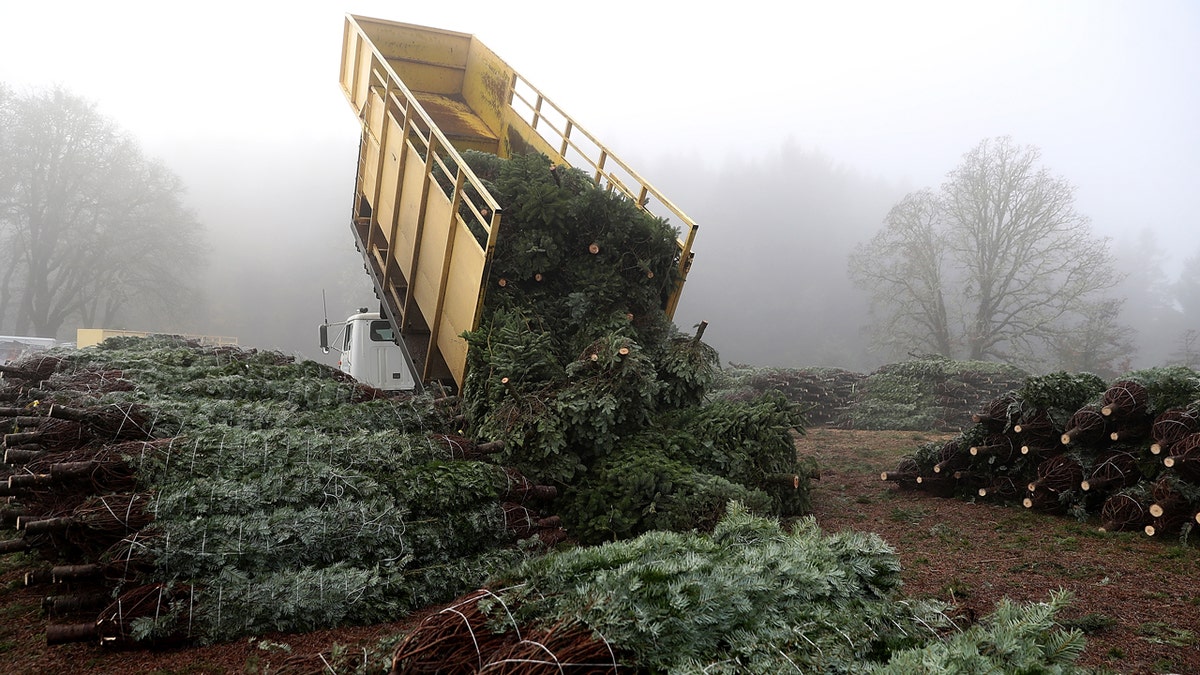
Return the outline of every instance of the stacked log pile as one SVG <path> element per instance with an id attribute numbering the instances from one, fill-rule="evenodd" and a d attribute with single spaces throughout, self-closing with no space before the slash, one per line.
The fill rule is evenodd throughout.
<path id="1" fill-rule="evenodd" d="M 1020 388 L 996 398 L 973 414 L 973 423 L 950 442 L 925 444 L 892 471 L 881 474 L 883 480 L 948 496 L 1021 503 L 1028 508 L 1094 519 L 1103 531 L 1140 530 L 1152 537 L 1187 531 L 1200 522 L 1200 373 L 1181 366 L 1135 371 L 1107 384 L 1094 375 L 1058 373 L 1028 378 Z"/>

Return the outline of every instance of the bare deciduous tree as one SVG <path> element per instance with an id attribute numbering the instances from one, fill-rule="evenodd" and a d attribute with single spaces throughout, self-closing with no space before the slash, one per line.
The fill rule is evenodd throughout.
<path id="1" fill-rule="evenodd" d="M 178 178 L 160 164 L 144 157 L 137 144 L 85 100 L 58 88 L 42 93 L 0 98 L 1 129 L 0 144 L 0 236 L 5 243 L 0 259 L 6 270 L 0 277 L 0 321 L 19 334 L 54 336 L 69 325 L 113 327 L 133 310 L 152 315 L 170 315 L 190 310 L 195 276 L 203 257 L 201 226 L 182 203 L 183 188 Z"/>
<path id="2" fill-rule="evenodd" d="M 966 154 L 937 192 L 926 190 L 910 194 L 889 213 L 882 232 L 851 254 L 850 271 L 854 281 L 872 295 L 875 342 L 897 354 L 917 350 L 955 358 L 1002 361 L 1030 366 L 1054 357 L 1072 331 L 1114 329 L 1114 313 L 1097 311 L 1105 290 L 1116 281 L 1107 240 L 1093 235 L 1087 218 L 1074 210 L 1074 188 L 1038 165 L 1040 151 L 1005 138 L 987 139 Z"/>

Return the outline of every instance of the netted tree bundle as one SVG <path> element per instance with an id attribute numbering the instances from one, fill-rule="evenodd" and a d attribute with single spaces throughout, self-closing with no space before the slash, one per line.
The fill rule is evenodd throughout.
<path id="1" fill-rule="evenodd" d="M 1147 399 L 1147 410 L 1150 415 L 1155 416 L 1169 409 L 1184 407 L 1200 398 L 1200 372 L 1184 366 L 1165 366 L 1133 371 L 1123 376 L 1120 380 L 1136 382 L 1145 388 Z"/>
<path id="2" fill-rule="evenodd" d="M 1200 431 L 1187 436 L 1171 446 L 1167 457 L 1163 459 L 1163 464 L 1180 477 L 1192 483 L 1200 484 Z"/>
<path id="3" fill-rule="evenodd" d="M 170 431 L 178 435 L 185 435 L 196 429 L 205 429 L 213 426 L 230 427 L 249 431 L 282 428 L 303 428 L 327 435 L 351 435 L 372 429 L 387 429 L 402 433 L 443 433 L 460 428 L 453 425 L 447 413 L 431 403 L 428 397 L 395 394 L 391 397 L 356 403 L 344 402 L 315 409 L 303 409 L 294 402 L 272 400 L 202 399 L 158 399 L 155 408 L 163 414 L 158 427 L 164 428 L 171 424 Z"/>
<path id="4" fill-rule="evenodd" d="M 986 437 L 978 444 L 969 446 L 969 454 L 974 457 L 995 462 L 1007 462 L 1020 455 L 1020 447 L 1013 437 L 1002 434 L 993 434 Z"/>
<path id="5" fill-rule="evenodd" d="M 487 671 L 499 675 L 537 675 L 610 673 L 635 672 L 634 668 L 623 666 L 612 646 L 599 634 L 580 622 L 566 619 L 557 624 L 547 627 L 537 627 L 526 631 L 521 640 L 504 643 L 491 657 L 487 664 Z"/>
<path id="6" fill-rule="evenodd" d="M 969 446 L 966 439 L 956 438 L 942 444 L 937 452 L 936 461 L 931 467 L 931 471 L 936 474 L 950 474 L 954 471 L 966 468 L 970 462 Z"/>
<path id="7" fill-rule="evenodd" d="M 970 425 L 972 412 L 1018 385 L 1028 375 L 1016 367 L 986 362 L 958 361 L 932 356 L 882 367 L 868 376 L 863 382 L 854 401 L 838 425 L 847 428 L 917 430 L 951 430 Z"/>
<path id="8" fill-rule="evenodd" d="M 1136 484 L 1141 481 L 1143 477 L 1137 457 L 1131 452 L 1123 451 L 1118 451 L 1101 455 L 1087 472 L 1085 479 L 1080 484 L 1081 489 L 1085 491 L 1106 491 L 1119 490 Z"/>
<path id="9" fill-rule="evenodd" d="M 97 564 L 101 565 L 106 579 L 115 586 L 135 586 L 143 584 L 149 577 L 153 576 L 157 565 L 157 551 L 161 549 L 163 543 L 152 541 L 166 535 L 152 526 L 146 526 L 124 537 L 112 544 L 96 558 Z"/>
<path id="10" fill-rule="evenodd" d="M 94 442 L 45 450 L 41 445 L 31 450 L 8 448 L 5 452 L 5 458 L 9 463 L 0 473 L 0 477 L 6 480 L 11 495 L 28 511 L 43 513 L 56 513 L 64 508 L 63 504 L 76 504 L 91 494 L 134 491 L 140 485 L 136 463 L 150 453 L 155 453 L 175 442 L 170 438 L 147 441 L 129 441 L 101 445 Z"/>
<path id="11" fill-rule="evenodd" d="M 46 418 L 36 426 L 26 431 L 4 434 L 2 447 L 6 449 L 30 445 L 36 445 L 40 450 L 52 452 L 60 452 L 73 449 L 93 439 L 91 435 L 86 433 L 81 423 L 71 420 Z"/>
<path id="12" fill-rule="evenodd" d="M 784 667 L 846 667 L 881 646 L 920 644 L 935 633 L 921 625 L 940 626 L 929 605 L 896 601 L 899 569 L 894 556 L 876 536 L 851 533 L 824 536 L 810 519 L 789 534 L 773 521 L 753 517 L 735 504 L 711 534 L 654 532 L 631 540 L 558 552 L 527 561 L 493 580 L 488 592 L 471 593 L 408 638 L 396 652 L 393 672 L 429 672 L 415 667 L 443 653 L 448 661 L 486 672 L 496 668 L 518 673 L 516 658 L 563 664 L 566 672 L 668 672 L 694 664 L 732 660 L 756 672 L 781 672 Z M 534 640 L 546 648 L 538 653 L 528 650 Z"/>
<path id="13" fill-rule="evenodd" d="M 1001 502 L 1017 501 L 1026 493 L 1026 485 L 1018 478 L 1007 476 L 996 476 L 989 484 L 979 488 L 976 493 L 979 497 Z"/>
<path id="14" fill-rule="evenodd" d="M 57 371 L 64 360 L 60 355 L 48 353 L 38 353 L 26 357 L 8 365 L 0 365 L 0 372 L 6 379 L 19 380 L 27 384 L 36 383 L 49 378 Z"/>
<path id="15" fill-rule="evenodd" d="M 100 612 L 95 624 L 96 637 L 103 643 L 127 646 L 136 642 L 152 643 L 160 645 L 179 644 L 188 638 L 188 625 L 180 623 L 179 609 L 191 603 L 192 587 L 158 583 L 135 587 L 124 592 Z"/>
<path id="16" fill-rule="evenodd" d="M 1039 376 L 1033 376 L 1026 379 L 1017 392 L 1018 397 L 1024 406 L 1045 411 L 1061 426 L 1079 409 L 1098 398 L 1108 387 L 1102 378 L 1090 373 L 1081 373 L 1075 374 L 1059 371 Z"/>
<path id="17" fill-rule="evenodd" d="M 305 632 L 329 627 L 388 621 L 416 609 L 449 600 L 448 589 L 461 588 L 463 583 L 480 583 L 480 570 L 492 570 L 512 564 L 519 558 L 511 552 L 493 551 L 481 555 L 445 559 L 438 565 L 406 569 L 378 561 L 361 567 L 341 561 L 299 568 L 285 567 L 253 575 L 230 569 L 200 585 L 158 582 L 147 583 L 122 590 L 91 625 L 94 634 L 107 644 L 121 647 L 223 642 L 242 636 L 280 631 Z"/>
<path id="18" fill-rule="evenodd" d="M 1152 520 L 1149 508 L 1152 499 L 1148 487 L 1144 484 L 1139 484 L 1119 491 L 1108 497 L 1104 502 L 1100 511 L 1100 531 L 1110 532 L 1140 530 Z"/>
<path id="19" fill-rule="evenodd" d="M 81 425 L 82 433 L 86 436 L 105 443 L 113 443 L 128 440 L 143 440 L 153 438 L 156 434 L 156 424 L 160 415 L 155 410 L 141 403 L 126 402 L 91 405 L 85 408 L 62 405 L 50 405 L 46 411 L 46 415 L 52 418 L 77 422 Z"/>
<path id="20" fill-rule="evenodd" d="M 1142 411 L 1115 419 L 1110 425 L 1110 439 L 1115 442 L 1129 443 L 1148 438 L 1150 434 L 1153 419 L 1148 412 Z"/>
<path id="21" fill-rule="evenodd" d="M 1151 437 L 1154 442 L 1151 447 L 1151 452 L 1156 455 L 1163 454 L 1175 443 L 1192 434 L 1200 432 L 1200 406 L 1190 405 L 1186 407 L 1172 408 L 1164 411 L 1155 418 L 1151 428 Z"/>
<path id="22" fill-rule="evenodd" d="M 1149 493 L 1152 500 L 1151 514 L 1157 517 L 1168 511 L 1181 511 L 1189 508 L 1192 503 L 1199 503 L 1200 490 L 1196 486 L 1190 485 L 1171 474 L 1167 474 L 1160 477 L 1151 484 Z"/>
<path id="23" fill-rule="evenodd" d="M 60 559 L 65 555 L 81 555 L 93 559 L 109 547 L 129 534 L 149 525 L 154 519 L 150 506 L 151 497 L 143 494 L 123 495 L 105 495 L 88 498 L 65 515 L 49 516 L 27 515 L 18 519 L 17 528 L 33 534 L 52 531 L 60 534 L 52 540 L 58 556 L 46 556 L 52 559 Z"/>
<path id="24" fill-rule="evenodd" d="M 905 457 L 900 460 L 893 471 L 887 471 L 881 472 L 880 478 L 884 481 L 893 482 L 903 487 L 914 487 L 916 484 L 916 480 L 920 473 L 920 466 L 914 458 L 910 457 Z"/>
<path id="25" fill-rule="evenodd" d="M 1159 536 L 1176 531 L 1191 523 L 1192 517 L 1200 503 L 1200 488 L 1183 480 L 1172 474 L 1164 474 L 1151 484 L 1149 494 L 1152 501 L 1148 510 L 1151 517 L 1150 523 L 1145 526 L 1144 531 L 1149 536 Z"/>
<path id="26" fill-rule="evenodd" d="M 1013 431 L 1021 440 L 1023 445 L 1033 445 L 1042 447 L 1059 443 L 1062 431 L 1049 412 L 1043 408 L 1038 408 L 1019 400 L 1018 405 L 1019 409 L 1013 424 Z"/>
<path id="27" fill-rule="evenodd" d="M 1015 415 L 1020 412 L 1016 405 L 1019 400 L 1011 393 L 1006 393 L 991 400 L 970 417 L 973 423 L 984 425 L 987 430 L 995 434 L 999 434 L 1012 426 Z"/>
<path id="28" fill-rule="evenodd" d="M 437 444 L 443 446 L 447 451 L 447 459 L 480 459 L 503 449 L 503 442 L 498 441 L 481 443 L 458 434 L 444 433 L 436 433 L 429 436 Z"/>
<path id="29" fill-rule="evenodd" d="M 384 395 L 378 389 L 358 384 L 335 380 L 315 380 L 311 379 L 281 380 L 258 379 L 239 375 L 230 375 L 189 381 L 180 385 L 182 394 L 194 397 L 208 397 L 228 399 L 261 400 L 276 400 L 294 403 L 303 409 L 318 409 L 329 406 L 373 400 Z"/>
<path id="30" fill-rule="evenodd" d="M 1106 390 L 1101 399 L 1101 412 L 1106 416 L 1123 417 L 1141 414 L 1145 414 L 1149 399 L 1148 391 L 1142 383 L 1131 379 L 1123 379 L 1112 383 Z"/>
<path id="31" fill-rule="evenodd" d="M 1098 406 L 1090 404 L 1078 409 L 1065 424 L 1061 440 L 1063 445 L 1075 444 L 1092 446 L 1110 440 L 1107 418 L 1103 414 Z"/>
<path id="32" fill-rule="evenodd" d="M 86 367 L 81 369 L 57 372 L 38 384 L 41 390 L 56 393 L 66 393 L 71 400 L 78 401 L 98 398 L 110 393 L 134 391 L 135 385 L 131 380 L 126 378 L 121 370 L 98 367 Z"/>
<path id="33" fill-rule="evenodd" d="M 1032 492 L 1047 491 L 1059 495 L 1078 489 L 1080 484 L 1084 478 L 1084 469 L 1080 466 L 1079 461 L 1066 454 L 1054 456 L 1038 465 L 1037 477 L 1033 479 L 1028 488 Z"/>
<path id="34" fill-rule="evenodd" d="M 721 381 L 714 392 L 714 396 L 736 401 L 752 399 L 776 390 L 802 410 L 810 426 L 832 426 L 846 414 L 846 410 L 853 400 L 866 375 L 842 369 L 828 368 L 754 368 L 747 365 L 738 364 L 727 368 Z"/>
<path id="35" fill-rule="evenodd" d="M 391 672 L 412 674 L 425 673 L 444 673 L 448 675 L 467 675 L 478 673 L 502 645 L 517 639 L 514 631 L 498 631 L 489 627 L 489 618 L 480 606 L 480 601 L 492 600 L 502 603 L 497 596 L 487 589 L 479 589 L 463 596 L 428 616 L 398 644 L 393 653 Z"/>

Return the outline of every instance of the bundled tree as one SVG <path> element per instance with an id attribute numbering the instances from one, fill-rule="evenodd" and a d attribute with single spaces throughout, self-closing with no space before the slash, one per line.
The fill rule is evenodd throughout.
<path id="1" fill-rule="evenodd" d="M 1074 188 L 1038 165 L 1039 150 L 1002 138 L 985 140 L 965 155 L 938 191 L 925 190 L 910 194 L 889 212 L 883 230 L 850 257 L 850 271 L 857 284 L 872 295 L 873 330 L 880 346 L 898 354 L 916 350 L 951 357 L 1035 365 L 1053 355 L 1054 348 L 1066 348 L 1066 339 L 1088 345 L 1096 340 L 1077 331 L 1098 331 L 1114 336 L 1115 312 L 1105 310 L 1104 292 L 1115 280 L 1106 240 L 1094 236 L 1085 217 L 1074 210 Z M 1093 352 L 1091 356 L 1121 357 L 1120 352 Z"/>
<path id="2" fill-rule="evenodd" d="M 953 664 L 970 663 L 975 671 L 1077 672 L 1073 665 L 1084 644 L 1081 632 L 1057 630 L 1052 619 L 1068 600 L 1060 594 L 1046 604 L 1020 606 L 1002 602 L 995 614 L 980 625 L 943 641 L 936 630 L 948 626 L 936 603 L 900 599 L 898 558 L 876 535 L 850 532 L 824 535 L 810 518 L 799 521 L 791 532 L 733 505 L 711 534 L 653 532 L 632 540 L 554 553 L 528 561 L 494 578 L 488 588 L 464 596 L 441 612 L 434 613 L 404 638 L 395 650 L 391 672 L 625 672 L 776 673 L 791 672 L 953 672 Z"/>

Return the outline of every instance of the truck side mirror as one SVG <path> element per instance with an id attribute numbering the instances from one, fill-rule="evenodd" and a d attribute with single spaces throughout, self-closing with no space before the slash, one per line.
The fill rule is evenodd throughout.
<path id="1" fill-rule="evenodd" d="M 328 324 L 323 324 L 319 326 L 319 340 L 322 351 L 327 354 L 329 353 L 328 328 Z"/>

